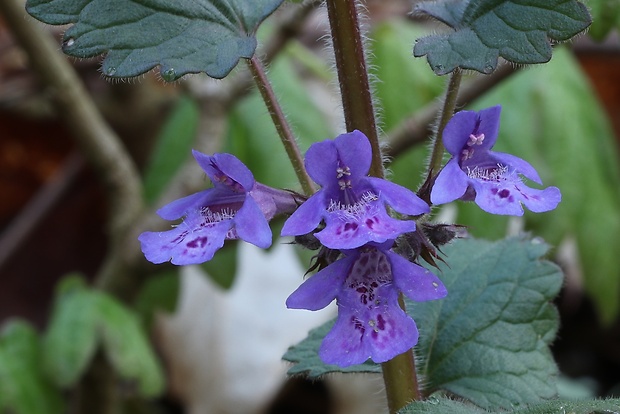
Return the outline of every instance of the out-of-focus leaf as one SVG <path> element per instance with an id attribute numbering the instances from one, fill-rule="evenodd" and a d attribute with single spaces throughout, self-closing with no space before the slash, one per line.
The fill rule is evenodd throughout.
<path id="1" fill-rule="evenodd" d="M 197 132 L 199 117 L 199 111 L 195 102 L 188 97 L 181 97 L 165 122 L 157 137 L 155 147 L 151 154 L 150 161 L 144 173 L 144 189 L 147 202 L 152 203 L 168 183 L 176 171 L 191 154 L 191 147 Z"/>
<path id="2" fill-rule="evenodd" d="M 19 321 L 9 321 L 4 326 L 0 335 L 0 413 L 27 414 L 59 414 L 64 412 L 63 402 L 57 389 L 53 387 L 41 372 L 41 347 L 37 334 L 31 326 L 25 322 Z"/>
<path id="3" fill-rule="evenodd" d="M 233 285 L 237 269 L 237 263 L 238 241 L 228 241 L 223 248 L 219 250 L 212 260 L 206 262 L 200 265 L 202 268 L 217 285 L 224 289 L 228 289 Z"/>
<path id="4" fill-rule="evenodd" d="M 620 399 L 610 399 L 606 400 L 588 400 L 582 401 L 552 400 L 532 405 L 522 408 L 518 407 L 512 408 L 501 412 L 507 414 L 590 414 L 617 413 L 620 408 Z M 494 413 L 498 411 L 486 411 L 467 403 L 443 398 L 432 397 L 428 400 L 413 403 L 398 412 L 401 414 L 479 414 Z"/>
<path id="5" fill-rule="evenodd" d="M 235 107 L 229 119 L 229 126 L 226 150 L 236 155 L 247 165 L 258 181 L 274 187 L 295 189 L 299 188 L 294 171 L 286 154 L 267 110 L 260 96 L 255 91 Z M 269 69 L 268 76 L 303 151 L 307 149 L 312 142 L 334 137 L 325 113 L 310 97 L 303 81 L 296 71 L 287 53 L 278 57 Z"/>
<path id="6" fill-rule="evenodd" d="M 445 82 L 429 71 L 425 63 L 418 59 L 410 59 L 411 39 L 422 36 L 424 32 L 416 26 L 406 21 L 393 20 L 377 25 L 369 35 L 371 42 L 369 42 L 369 65 L 373 74 L 378 80 L 372 85 L 379 104 L 382 128 L 388 132 L 398 125 L 401 121 L 443 93 Z"/>
<path id="7" fill-rule="evenodd" d="M 602 321 L 610 324 L 620 311 L 620 271 L 618 267 L 616 246 L 620 245 L 620 175 L 618 151 L 611 128 L 602 107 L 569 51 L 558 49 L 553 60 L 547 65 L 530 69 L 514 76 L 476 102 L 473 108 L 478 109 L 502 104 L 501 124 L 496 150 L 513 154 L 530 162 L 539 172 L 545 185 L 554 185 L 561 188 L 563 199 L 555 211 L 539 214 L 525 212 L 525 228 L 540 236 L 553 245 L 557 245 L 567 236 L 576 237 L 586 291 L 595 303 Z M 470 226 L 470 232 L 478 237 L 497 237 L 506 227 L 508 218 L 488 215 L 471 203 L 459 203 L 458 223 Z"/>
<path id="8" fill-rule="evenodd" d="M 426 55 L 430 66 L 436 74 L 443 75 L 451 72 L 457 68 L 474 70 L 487 74 L 492 72 L 496 67 L 500 56 L 513 63 L 524 64 L 543 63 L 549 61 L 552 55 L 551 41 L 565 41 L 586 29 L 592 21 L 587 9 L 581 2 L 571 0 L 472 0 L 465 2 L 458 0 L 446 0 L 444 1 L 425 1 L 417 4 L 414 11 L 427 14 L 441 21 L 455 30 L 451 32 L 431 35 L 417 40 L 414 49 L 414 56 L 419 57 Z"/>
<path id="9" fill-rule="evenodd" d="M 134 306 L 135 311 L 140 315 L 145 322 L 146 327 L 151 326 L 151 321 L 155 312 L 162 311 L 172 313 L 176 308 L 180 290 L 180 285 L 179 268 L 173 268 L 173 269 L 152 275 L 145 283 L 136 299 Z"/>
<path id="10" fill-rule="evenodd" d="M 141 395 L 148 397 L 156 396 L 163 391 L 164 383 L 163 373 L 136 315 L 131 312 L 110 296 L 97 292 L 93 292 L 96 298 L 99 312 L 102 345 L 109 361 L 120 376 L 130 381 L 135 381 Z"/>
<path id="11" fill-rule="evenodd" d="M 283 0 L 177 0 L 172 2 L 163 0 L 135 0 L 130 2 L 122 0 L 29 0 L 25 8 L 34 17 L 46 23 L 57 25 L 75 24 L 64 33 L 63 51 L 69 55 L 84 58 L 107 53 L 102 68 L 103 74 L 113 77 L 130 77 L 139 75 L 159 65 L 162 78 L 167 81 L 173 81 L 188 73 L 204 72 L 215 78 L 223 78 L 234 68 L 240 58 L 251 58 L 255 52 L 256 44 L 255 32 L 262 21 L 280 5 Z"/>
<path id="12" fill-rule="evenodd" d="M 614 28 L 620 28 L 620 1 L 616 0 L 589 0 L 588 5 L 591 11 L 593 23 L 588 32 L 588 35 L 598 41 L 603 41 Z"/>
<path id="13" fill-rule="evenodd" d="M 56 385 L 63 388 L 71 387 L 79 380 L 99 347 L 103 348 L 112 366 L 122 378 L 137 383 L 137 390 L 141 395 L 149 397 L 158 395 L 163 389 L 163 375 L 145 334 L 135 314 L 105 293 L 89 289 L 78 277 L 72 276 L 61 281 L 58 288 L 50 325 L 44 340 L 44 355 L 46 372 Z"/>
<path id="14" fill-rule="evenodd" d="M 97 326 L 99 315 L 97 304 L 92 292 L 87 289 L 82 280 L 77 277 L 67 277 L 58 284 L 55 303 L 47 330 L 44 337 L 44 365 L 46 372 L 59 388 L 69 388 L 77 382 L 88 366 L 96 351 L 98 341 Z"/>

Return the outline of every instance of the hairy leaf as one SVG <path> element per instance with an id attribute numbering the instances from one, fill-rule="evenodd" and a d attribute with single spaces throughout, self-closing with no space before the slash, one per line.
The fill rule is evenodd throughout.
<path id="1" fill-rule="evenodd" d="M 551 60 L 552 52 L 550 41 L 565 41 L 586 29 L 591 24 L 591 18 L 584 4 L 574 0 L 471 0 L 467 2 L 459 0 L 427 1 L 418 4 L 413 11 L 430 15 L 453 28 L 452 32 L 431 35 L 417 40 L 414 49 L 414 56 L 419 57 L 426 55 L 429 63 L 434 72 L 439 75 L 447 74 L 458 68 L 475 70 L 484 73 L 490 73 L 496 68 L 499 56 L 513 63 L 524 64 L 543 63 Z"/>
<path id="2" fill-rule="evenodd" d="M 64 35 L 63 51 L 69 55 L 84 58 L 107 53 L 102 69 L 105 75 L 113 77 L 130 77 L 139 75 L 159 65 L 162 78 L 167 81 L 172 81 L 188 73 L 204 72 L 215 78 L 223 78 L 230 72 L 241 58 L 251 58 L 255 52 L 256 42 L 255 33 L 260 23 L 278 7 L 283 0 L 177 0 L 173 1 L 157 0 L 29 0 L 25 8 L 34 17 L 46 23 L 57 25 L 75 23 Z"/>
<path id="3" fill-rule="evenodd" d="M 558 413 L 583 414 L 588 414 L 595 413 L 599 414 L 608 413 L 617 413 L 620 408 L 620 399 L 610 399 L 606 400 L 585 400 L 581 401 L 559 400 L 553 400 L 531 405 L 523 408 L 513 408 L 501 412 L 507 414 L 554 414 Z M 446 398 L 440 398 L 432 397 L 428 400 L 419 402 L 415 402 L 400 410 L 398 414 L 485 414 L 497 411 L 486 411 L 464 402 L 451 400 Z"/>
<path id="4" fill-rule="evenodd" d="M 554 377 L 557 371 L 548 347 L 558 327 L 558 317 L 555 308 L 549 302 L 561 288 L 562 276 L 556 265 L 540 259 L 548 249 L 546 245 L 536 241 L 512 238 L 493 243 L 474 239 L 458 241 L 444 248 L 448 265 L 441 265 L 440 277 L 448 288 L 448 296 L 443 300 L 415 303 L 407 301 L 407 313 L 416 320 L 421 335 L 416 354 L 423 363 L 418 365 L 419 374 L 424 377 L 429 391 L 447 390 L 484 408 L 507 408 L 517 404 L 534 402 L 555 396 Z M 289 370 L 289 374 L 305 372 L 312 378 L 331 372 L 380 372 L 378 365 L 368 363 L 343 369 L 322 364 L 317 355 L 318 345 L 331 327 L 331 323 L 315 330 L 301 343 L 289 349 L 283 359 L 298 363 Z"/>
<path id="5" fill-rule="evenodd" d="M 430 390 L 447 390 L 484 408 L 509 408 L 517 404 L 535 402 L 543 398 L 551 398 L 557 393 L 554 381 L 557 370 L 548 346 L 555 336 L 558 326 L 557 310 L 548 302 L 558 293 L 562 283 L 562 275 L 558 267 L 549 262 L 540 260 L 549 247 L 535 240 L 511 238 L 495 243 L 479 240 L 458 241 L 445 249 L 448 266 L 440 264 L 442 271 L 440 277 L 450 292 L 445 300 L 422 303 L 407 302 L 407 312 L 414 316 L 419 326 L 421 339 L 417 347 L 425 362 L 421 369 Z"/>

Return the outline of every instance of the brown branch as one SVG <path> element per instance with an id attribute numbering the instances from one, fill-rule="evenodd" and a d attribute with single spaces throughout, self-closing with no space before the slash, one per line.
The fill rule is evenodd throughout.
<path id="1" fill-rule="evenodd" d="M 59 114 L 69 127 L 76 142 L 101 179 L 107 192 L 107 199 L 110 205 L 109 227 L 111 240 L 116 240 L 135 219 L 142 207 L 142 187 L 140 178 L 135 165 L 119 139 L 102 117 L 71 65 L 59 52 L 57 43 L 29 16 L 25 13 L 22 2 L 18 0 L 1 0 L 0 11 L 15 37 L 27 54 L 31 65 L 41 80 L 48 89 L 57 105 Z"/>

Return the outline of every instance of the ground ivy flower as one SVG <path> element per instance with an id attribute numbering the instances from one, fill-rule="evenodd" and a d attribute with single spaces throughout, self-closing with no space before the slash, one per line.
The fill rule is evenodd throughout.
<path id="1" fill-rule="evenodd" d="M 386 203 L 399 213 L 410 215 L 417 215 L 429 212 L 429 206 L 409 190 L 386 180 L 367 176 L 371 164 L 372 152 L 369 140 L 358 130 L 341 135 L 334 140 L 327 140 L 313 144 L 306 153 L 305 166 L 311 178 L 321 186 L 320 190 L 303 203 L 285 223 L 281 235 L 286 236 L 294 236 L 306 234 L 314 230 L 324 220 L 326 227 L 315 235 L 326 247 L 336 249 L 352 249 L 370 242 L 383 242 L 415 229 L 415 222 L 394 219 L 386 213 Z"/>
<path id="2" fill-rule="evenodd" d="M 523 215 L 522 204 L 535 213 L 553 210 L 561 200 L 561 194 L 558 188 L 551 187 L 541 190 L 528 187 L 522 182 L 521 175 L 537 183 L 542 184 L 539 175 L 529 163 L 513 155 L 491 151 L 497 139 L 501 106 L 497 106 L 479 111 L 459 111 L 447 124 L 443 132 L 443 143 L 452 157 L 439 174 L 434 184 L 431 194 L 431 203 L 436 204 L 443 204 L 457 199 L 474 200 L 479 207 L 492 214 L 515 215 Z"/>
<path id="3" fill-rule="evenodd" d="M 323 362 L 344 367 L 365 362 L 369 358 L 378 363 L 385 362 L 413 347 L 418 341 L 418 331 L 415 323 L 401 308 L 398 302 L 399 292 L 403 292 L 406 296 L 415 301 L 424 301 L 442 298 L 447 294 L 446 288 L 434 274 L 420 266 L 409 261 L 388 249 L 391 241 L 380 245 L 369 245 L 345 252 L 345 257 L 335 262 L 308 279 L 294 292 L 288 298 L 286 303 L 288 308 L 315 310 L 322 309 L 336 298 L 338 307 L 338 317 L 333 327 L 324 339 L 319 350 L 319 355 Z"/>
<path id="4" fill-rule="evenodd" d="M 172 230 L 161 232 L 144 232 L 139 237 L 145 257 L 153 263 L 162 263 L 170 260 L 173 264 L 184 265 L 202 263 L 211 259 L 216 251 L 222 247 L 225 239 L 242 239 L 264 249 L 271 245 L 272 237 L 268 222 L 276 213 L 293 211 L 298 203 L 294 194 L 271 188 L 256 182 L 250 170 L 235 156 L 223 153 L 210 156 L 196 151 L 192 151 L 196 160 L 212 181 L 213 187 L 172 202 L 156 212 L 165 220 L 174 220 L 184 217 L 183 221 Z"/>

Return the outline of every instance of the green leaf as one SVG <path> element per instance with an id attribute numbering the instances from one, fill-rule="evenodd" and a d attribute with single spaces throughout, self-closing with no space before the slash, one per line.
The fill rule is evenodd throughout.
<path id="1" fill-rule="evenodd" d="M 97 327 L 99 314 L 95 298 L 91 291 L 87 290 L 82 280 L 76 277 L 68 277 L 61 281 L 57 288 L 56 298 L 48 327 L 44 337 L 44 367 L 46 372 L 59 388 L 68 388 L 75 385 L 87 368 L 96 351 L 98 342 Z"/>
<path id="2" fill-rule="evenodd" d="M 39 339 L 33 328 L 25 322 L 19 321 L 11 321 L 5 324 L 0 335 L 0 413 L 29 414 L 59 414 L 64 412 L 63 403 L 59 392 L 49 383 L 40 370 L 41 354 Z"/>
<path id="3" fill-rule="evenodd" d="M 609 33 L 611 31 L 615 28 L 620 28 L 620 1 L 616 0 L 591 0 L 587 3 L 591 10 L 593 24 L 587 34 L 596 40 L 601 41 L 605 39 Z"/>
<path id="4" fill-rule="evenodd" d="M 119 303 L 116 299 L 99 292 L 92 292 L 96 297 L 98 307 L 100 314 L 100 324 L 102 345 L 110 363 L 120 375 L 124 379 L 137 382 L 140 394 L 147 397 L 158 396 L 164 389 L 164 380 L 162 371 L 140 323 L 136 315 Z"/>
<path id="5" fill-rule="evenodd" d="M 620 399 L 610 399 L 606 400 L 586 400 L 582 401 L 554 400 L 544 402 L 536 404 L 523 408 L 513 408 L 501 412 L 507 414 L 565 414 L 617 413 L 620 408 Z M 412 403 L 403 409 L 399 411 L 399 414 L 484 414 L 497 411 L 490 411 L 482 410 L 468 403 L 442 398 L 431 397 L 429 400 Z"/>
<path id="6" fill-rule="evenodd" d="M 199 110 L 197 104 L 188 97 L 183 96 L 179 99 L 159 133 L 157 138 L 155 147 L 151 154 L 149 163 L 144 174 L 144 188 L 146 201 L 150 203 L 154 202 L 173 176 L 176 171 L 191 154 L 191 148 L 196 136 L 199 119 Z"/>
<path id="7" fill-rule="evenodd" d="M 554 381 L 557 370 L 548 346 L 553 339 L 558 328 L 557 310 L 548 302 L 558 294 L 562 281 L 562 273 L 556 265 L 539 259 L 548 251 L 548 246 L 534 240 L 511 238 L 494 243 L 475 239 L 458 241 L 445 248 L 447 265 L 441 264 L 441 278 L 449 292 L 445 300 L 420 303 L 407 302 L 407 312 L 414 316 L 420 330 L 419 352 L 425 362 L 421 370 L 430 391 L 445 390 L 464 398 L 483 408 L 505 408 L 553 397 L 556 393 Z"/>
<path id="8" fill-rule="evenodd" d="M 151 275 L 145 283 L 136 299 L 134 306 L 135 311 L 139 314 L 145 323 L 144 326 L 150 327 L 153 315 L 158 311 L 173 313 L 176 308 L 180 292 L 180 282 L 179 271 L 180 267 L 176 267 L 171 269 Z"/>
<path id="9" fill-rule="evenodd" d="M 497 67 L 498 56 L 517 64 L 545 63 L 551 59 L 552 53 L 550 41 L 565 41 L 586 29 L 591 24 L 591 18 L 586 7 L 582 3 L 572 0 L 476 0 L 465 2 L 458 0 L 447 0 L 442 2 L 426 1 L 418 4 L 413 11 L 429 14 L 453 28 L 453 32 L 431 35 L 417 40 L 414 49 L 414 56 L 419 57 L 426 55 L 430 66 L 437 75 L 443 75 L 451 72 L 457 68 L 470 69 L 489 74 Z"/>
<path id="10" fill-rule="evenodd" d="M 421 334 L 416 354 L 424 364 L 418 364 L 419 375 L 425 379 L 426 387 L 429 391 L 446 390 L 485 408 L 508 408 L 514 405 L 534 402 L 555 396 L 554 380 L 557 370 L 548 347 L 558 329 L 558 314 L 549 302 L 560 290 L 562 277 L 558 267 L 540 259 L 549 248 L 540 242 L 513 238 L 493 243 L 480 240 L 460 240 L 444 248 L 448 265 L 442 265 L 440 276 L 448 289 L 448 296 L 444 300 L 416 303 L 407 300 L 407 311 L 416 321 Z M 318 345 L 331 327 L 331 323 L 311 332 L 308 338 L 288 350 L 283 359 L 298 364 L 289 369 L 289 374 L 307 372 L 311 378 L 331 372 L 379 372 L 380 368 L 374 364 L 350 367 L 346 369 L 322 364 L 317 355 Z"/>
<path id="11" fill-rule="evenodd" d="M 159 0 L 28 0 L 26 7 L 29 14 L 46 23 L 57 25 L 76 23 L 64 34 L 63 51 L 69 55 L 84 58 L 107 53 L 102 69 L 105 75 L 113 77 L 130 77 L 139 75 L 159 65 L 162 78 L 167 81 L 172 81 L 188 73 L 204 72 L 215 78 L 223 78 L 232 70 L 241 58 L 251 58 L 255 52 L 256 42 L 255 33 L 260 23 L 278 7 L 283 0 L 177 0 L 173 1 Z"/>
<path id="12" fill-rule="evenodd" d="M 335 372 L 354 373 L 381 373 L 381 367 L 370 360 L 363 364 L 350 366 L 344 368 L 334 365 L 327 365 L 322 362 L 318 356 L 317 351 L 323 339 L 332 327 L 336 320 L 332 320 L 315 329 L 311 330 L 307 338 L 302 341 L 298 344 L 290 347 L 284 355 L 283 359 L 294 364 L 288 371 L 288 375 L 293 375 L 303 373 L 312 378 L 316 378 L 326 374 Z"/>
<path id="13" fill-rule="evenodd" d="M 51 320 L 44 341 L 44 359 L 46 372 L 58 387 L 68 388 L 76 384 L 88 366 L 98 348 L 102 346 L 110 363 L 123 379 L 138 382 L 138 389 L 141 395 L 149 397 L 157 395 L 163 390 L 163 377 L 160 367 L 137 317 L 117 301 L 101 292 L 87 288 L 78 277 L 67 277 L 59 284 Z"/>

